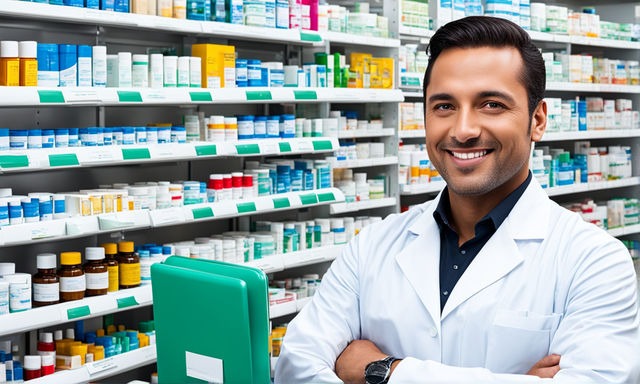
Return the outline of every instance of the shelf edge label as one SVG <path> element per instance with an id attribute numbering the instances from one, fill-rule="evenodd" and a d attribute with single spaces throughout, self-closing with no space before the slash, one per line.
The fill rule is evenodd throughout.
<path id="1" fill-rule="evenodd" d="M 29 159 L 27 155 L 2 155 L 0 158 L 0 168 L 8 168 L 29 167 Z"/>
<path id="2" fill-rule="evenodd" d="M 316 91 L 306 90 L 294 90 L 294 96 L 296 100 L 316 100 L 318 99 Z"/>
<path id="3" fill-rule="evenodd" d="M 217 155 L 217 149 L 216 145 L 197 145 L 199 146 L 195 146 L 196 154 L 198 156 L 213 156 Z"/>
<path id="4" fill-rule="evenodd" d="M 299 196 L 301 201 L 303 205 L 307 205 L 314 204 L 318 203 L 318 199 L 316 194 L 314 193 L 310 194 L 301 195 Z"/>
<path id="5" fill-rule="evenodd" d="M 36 91 L 38 92 L 40 103 L 65 103 L 64 95 L 63 95 L 62 91 L 54 90 L 40 90 Z"/>
<path id="6" fill-rule="evenodd" d="M 291 144 L 288 142 L 279 142 L 279 149 L 281 153 L 292 152 Z"/>
<path id="7" fill-rule="evenodd" d="M 213 211 L 211 207 L 205 207 L 201 208 L 198 208 L 192 209 L 192 213 L 195 220 L 206 218 L 214 217 L 214 215 Z"/>
<path id="8" fill-rule="evenodd" d="M 331 141 L 327 140 L 314 140 L 313 143 L 313 147 L 315 151 L 334 150 L 333 145 Z"/>
<path id="9" fill-rule="evenodd" d="M 70 320 L 82 317 L 89 316 L 91 313 L 90 309 L 88 305 L 87 305 L 79 307 L 67 309 L 67 316 L 68 320 Z"/>
<path id="10" fill-rule="evenodd" d="M 130 296 L 128 297 L 118 298 L 117 300 L 117 304 L 118 308 L 125 308 L 133 306 L 137 306 L 139 304 L 136 300 L 134 296 Z"/>
<path id="11" fill-rule="evenodd" d="M 256 212 L 257 210 L 255 203 L 256 202 L 246 202 L 242 203 L 237 203 L 236 205 L 238 212 L 239 213 L 243 213 Z"/>
<path id="12" fill-rule="evenodd" d="M 273 198 L 272 201 L 273 199 L 274 208 L 276 209 L 280 209 L 287 208 L 291 206 L 290 202 L 288 198 L 284 197 L 285 198 Z"/>
<path id="13" fill-rule="evenodd" d="M 240 144 L 236 145 L 237 154 L 239 155 L 243 155 L 260 154 L 260 148 L 259 144 Z"/>
<path id="14" fill-rule="evenodd" d="M 77 157 L 75 153 L 71 153 L 67 154 L 49 154 L 49 163 L 50 167 L 69 166 L 79 166 L 79 162 Z"/>
<path id="15" fill-rule="evenodd" d="M 151 157 L 150 152 L 148 148 L 130 148 L 132 149 L 123 148 L 122 151 L 123 159 L 125 160 L 129 160 L 150 159 Z"/>
<path id="16" fill-rule="evenodd" d="M 263 100 L 272 100 L 272 96 L 270 91 L 246 91 L 246 98 L 248 101 Z"/>
<path id="17" fill-rule="evenodd" d="M 212 102 L 213 100 L 211 93 L 212 92 L 206 92 L 202 91 L 200 92 L 189 92 L 190 98 L 192 102 Z"/>
<path id="18" fill-rule="evenodd" d="M 328 192 L 324 193 L 318 193 L 317 195 L 319 203 L 320 202 L 325 202 L 334 201 L 336 200 L 334 195 L 333 192 Z"/>
<path id="19" fill-rule="evenodd" d="M 119 102 L 141 102 L 143 101 L 140 92 L 130 91 L 117 91 L 118 97 Z"/>

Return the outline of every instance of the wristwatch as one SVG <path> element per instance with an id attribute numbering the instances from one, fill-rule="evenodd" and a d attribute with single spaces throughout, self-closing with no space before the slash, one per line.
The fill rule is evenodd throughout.
<path id="1" fill-rule="evenodd" d="M 392 363 L 400 359 L 390 356 L 389 356 L 381 360 L 375 361 L 368 364 L 365 369 L 365 380 L 366 384 L 385 384 L 388 382 L 391 371 Z"/>

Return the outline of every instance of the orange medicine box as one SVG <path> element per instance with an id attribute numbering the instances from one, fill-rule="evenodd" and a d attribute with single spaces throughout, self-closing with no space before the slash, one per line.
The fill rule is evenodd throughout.
<path id="1" fill-rule="evenodd" d="M 202 88 L 235 88 L 235 47 L 227 45 L 207 44 L 194 44 L 192 47 L 192 56 L 201 57 L 201 66 Z"/>

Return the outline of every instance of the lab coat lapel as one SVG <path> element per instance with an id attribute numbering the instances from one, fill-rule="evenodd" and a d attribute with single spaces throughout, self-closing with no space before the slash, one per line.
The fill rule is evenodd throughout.
<path id="1" fill-rule="evenodd" d="M 439 200 L 439 196 L 430 203 L 422 214 L 409 229 L 413 240 L 396 255 L 396 260 L 406 278 L 410 283 L 433 319 L 433 323 L 439 330 L 440 326 L 439 272 L 440 236 L 438 227 L 433 217 L 433 212 Z"/>
<path id="2" fill-rule="evenodd" d="M 525 257 L 518 247 L 516 240 L 533 239 L 543 239 L 547 231 L 549 216 L 549 199 L 536 180 L 532 179 L 530 184 L 503 223 L 485 245 L 469 266 L 455 286 L 442 312 L 442 321 L 460 305 L 477 293 L 507 275 L 523 261 Z"/>

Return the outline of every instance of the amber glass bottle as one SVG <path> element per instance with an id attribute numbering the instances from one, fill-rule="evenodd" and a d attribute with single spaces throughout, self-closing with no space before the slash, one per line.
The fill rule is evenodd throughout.
<path id="1" fill-rule="evenodd" d="M 87 247 L 85 250 L 85 259 L 84 270 L 86 282 L 86 296 L 91 296 L 106 295 L 107 293 L 109 282 L 108 270 L 105 261 L 105 255 L 104 248 L 100 247 Z"/>
<path id="2" fill-rule="evenodd" d="M 84 298 L 86 287 L 86 282 L 81 263 L 81 252 L 62 252 L 60 255 L 60 261 L 61 267 L 58 272 L 58 276 L 60 281 L 60 298 L 62 302 L 67 301 L 80 300 Z"/>
<path id="3" fill-rule="evenodd" d="M 141 284 L 140 265 L 139 256 L 134 253 L 134 243 L 130 241 L 122 241 L 118 243 L 118 248 L 119 256 L 118 254 L 119 277 L 119 288 L 124 289 L 137 287 Z"/>
<path id="4" fill-rule="evenodd" d="M 105 243 L 101 245 L 105 251 L 105 261 L 108 269 L 109 281 L 108 292 L 113 292 L 118 291 L 119 287 L 119 277 L 118 262 L 117 260 L 118 256 L 117 243 Z"/>
<path id="5" fill-rule="evenodd" d="M 33 299 L 32 303 L 34 307 L 39 307 L 59 303 L 60 297 L 60 288 L 59 279 L 56 273 L 56 255 L 52 253 L 46 253 L 37 255 L 37 267 L 38 271 L 33 277 Z"/>

